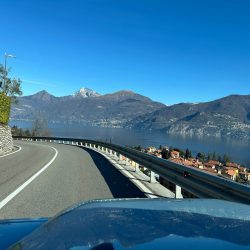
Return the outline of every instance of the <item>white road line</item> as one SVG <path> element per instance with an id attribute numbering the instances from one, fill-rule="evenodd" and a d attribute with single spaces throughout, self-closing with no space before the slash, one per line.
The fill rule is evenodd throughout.
<path id="1" fill-rule="evenodd" d="M 17 195 L 27 186 L 43 172 L 53 163 L 56 158 L 58 154 L 58 152 L 56 148 L 52 147 L 51 148 L 55 150 L 55 154 L 51 160 L 41 169 L 35 174 L 31 177 L 24 183 L 0 202 L 0 209 L 1 209 L 10 201 Z"/>
<path id="2" fill-rule="evenodd" d="M 20 148 L 18 150 L 4 155 L 0 156 L 0 158 L 1 158 L 11 155 L 20 151 L 21 149 L 22 151 L 22 147 L 18 146 L 14 146 Z"/>

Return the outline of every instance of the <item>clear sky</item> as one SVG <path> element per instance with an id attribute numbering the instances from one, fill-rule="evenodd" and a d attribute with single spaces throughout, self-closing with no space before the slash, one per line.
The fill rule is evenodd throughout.
<path id="1" fill-rule="evenodd" d="M 155 100 L 168 104 L 183 102 L 196 102 L 212 100 L 231 94 L 250 94 L 250 1 L 246 0 L 195 0 L 150 0 L 21 0 L 0 0 L 1 18 L 0 43 L 0 52 L 3 60 L 5 52 L 15 54 L 17 58 L 8 60 L 8 66 L 12 67 L 12 75 L 20 77 L 23 81 L 23 91 L 25 96 L 44 89 L 57 96 L 67 95 L 73 93 L 81 87 L 89 87 L 102 94 L 109 93 L 124 89 L 128 89 L 147 96 Z"/>

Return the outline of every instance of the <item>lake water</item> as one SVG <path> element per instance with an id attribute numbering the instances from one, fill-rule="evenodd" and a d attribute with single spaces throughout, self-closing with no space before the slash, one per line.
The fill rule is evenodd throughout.
<path id="1" fill-rule="evenodd" d="M 215 152 L 222 156 L 225 154 L 229 155 L 233 161 L 244 164 L 250 168 L 250 141 L 229 140 L 217 138 L 209 137 L 197 138 L 199 137 L 185 137 L 178 135 L 169 135 L 161 132 L 151 131 L 140 131 L 127 129 L 113 128 L 89 127 L 76 124 L 68 125 L 70 124 L 48 124 L 52 136 L 59 137 L 86 138 L 84 139 L 103 140 L 122 145 L 126 145 L 133 146 L 140 145 L 145 147 L 150 146 L 154 146 L 159 147 L 159 145 L 165 146 L 164 145 L 176 147 L 184 150 L 188 147 L 192 152 L 194 156 L 199 152 L 211 153 Z M 11 120 L 10 126 L 16 125 L 21 128 L 32 128 L 32 122 L 15 121 Z"/>

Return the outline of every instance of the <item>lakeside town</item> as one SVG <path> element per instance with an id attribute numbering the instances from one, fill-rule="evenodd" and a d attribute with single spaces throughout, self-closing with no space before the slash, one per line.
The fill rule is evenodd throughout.
<path id="1" fill-rule="evenodd" d="M 250 185 L 250 168 L 231 161 L 229 156 L 225 154 L 226 155 L 221 156 L 216 154 L 215 152 L 207 154 L 200 152 L 195 156 L 193 156 L 191 151 L 188 148 L 184 151 L 180 149 L 174 147 L 162 146 L 160 144 L 159 149 L 153 146 L 149 146 L 145 148 L 138 146 L 132 147 L 135 149 L 142 152 L 161 158 L 169 160 L 178 164 L 184 165 L 188 167 L 195 168 L 205 171 L 211 174 L 226 178 L 239 183 Z M 14 125 L 11 129 L 14 136 L 49 136 L 50 134 L 48 127 L 37 120 L 34 124 L 33 128 L 24 130 Z"/>
<path id="2" fill-rule="evenodd" d="M 231 161 L 227 155 L 222 156 L 217 156 L 216 153 L 209 154 L 205 155 L 204 153 L 199 153 L 194 157 L 189 149 L 183 151 L 179 149 L 166 146 L 157 148 L 153 146 L 150 146 L 146 148 L 142 148 L 141 145 L 133 148 L 142 152 L 147 153 L 156 157 L 157 157 L 169 160 L 178 164 L 184 165 L 191 168 L 196 168 L 202 170 L 200 171 L 205 171 L 213 175 L 216 175 L 221 177 L 226 178 L 239 183 L 250 185 L 250 169 L 237 163 Z"/>

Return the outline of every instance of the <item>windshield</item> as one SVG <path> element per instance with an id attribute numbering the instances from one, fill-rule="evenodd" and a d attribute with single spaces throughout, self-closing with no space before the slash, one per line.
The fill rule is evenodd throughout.
<path id="1" fill-rule="evenodd" d="M 77 207 L 79 203 L 95 200 L 126 199 L 170 199 L 173 203 L 177 199 L 213 199 L 211 208 L 221 200 L 249 205 L 250 201 L 250 99 L 249 49 L 250 5 L 247 1 L 207 1 L 185 0 L 169 1 L 152 0 L 142 1 L 89 0 L 35 1 L 28 0 L 18 1 L 1 0 L 0 77 L 0 220 L 44 218 L 42 222 L 54 217 L 63 211 Z M 236 215 L 248 218 L 250 214 L 243 215 L 239 211 Z M 220 208 L 215 208 L 214 214 L 221 214 Z M 183 209 L 180 202 L 178 212 Z M 234 213 L 227 217 L 234 218 Z"/>

